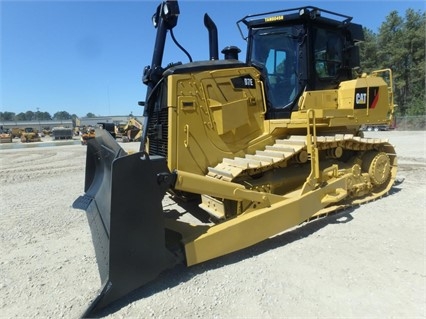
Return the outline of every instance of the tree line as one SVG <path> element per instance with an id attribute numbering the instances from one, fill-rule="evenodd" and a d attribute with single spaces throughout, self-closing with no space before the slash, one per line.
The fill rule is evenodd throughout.
<path id="1" fill-rule="evenodd" d="M 425 107 L 426 100 L 425 85 L 426 81 L 425 77 L 426 73 L 425 57 L 426 35 L 426 17 L 425 12 L 416 11 L 412 9 L 408 9 L 405 13 L 405 17 L 400 16 L 397 11 L 392 11 L 381 25 L 377 34 L 366 28 L 364 28 L 365 41 L 361 44 L 360 49 L 361 65 L 362 71 L 368 73 L 374 70 L 389 68 L 392 69 L 394 86 L 394 101 L 397 106 L 397 115 L 408 116 L 417 116 L 426 114 Z"/>
<path id="2" fill-rule="evenodd" d="M 412 9 L 408 9 L 403 17 L 399 15 L 397 11 L 391 11 L 376 33 L 364 27 L 365 41 L 360 44 L 361 71 L 369 73 L 374 70 L 392 68 L 394 89 L 394 101 L 398 106 L 396 110 L 398 116 L 415 116 L 426 115 L 425 105 L 426 101 L 426 77 L 425 51 L 426 43 L 426 17 L 425 12 L 416 11 Z M 7 121 L 44 120 L 74 120 L 78 117 L 65 111 L 56 112 L 52 117 L 48 112 L 28 112 L 16 114 L 12 112 L 0 112 L 0 120 Z M 95 117 L 94 113 L 88 113 L 85 117 Z"/>
<path id="3" fill-rule="evenodd" d="M 14 112 L 10 112 L 6 111 L 7 112 L 0 112 L 0 121 L 31 121 L 54 120 L 74 120 L 79 117 L 75 114 L 71 114 L 65 111 L 61 111 L 57 112 L 52 116 L 50 113 L 37 111 L 36 112 L 30 111 L 23 112 L 16 114 Z M 89 112 L 86 116 L 90 118 L 96 117 L 95 114 Z"/>

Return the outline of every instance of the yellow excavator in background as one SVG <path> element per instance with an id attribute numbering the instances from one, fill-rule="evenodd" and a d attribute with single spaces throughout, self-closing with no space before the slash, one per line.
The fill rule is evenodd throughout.
<path id="1" fill-rule="evenodd" d="M 360 73 L 358 44 L 364 40 L 362 26 L 352 22 L 352 17 L 313 7 L 305 7 L 245 16 L 237 24 L 248 45 L 245 62 L 238 59 L 239 48 L 232 46 L 223 49 L 224 59 L 219 59 L 217 29 L 211 18 L 206 14 L 203 21 L 209 32 L 209 55 L 206 61 L 161 65 L 167 33 L 172 34 L 178 20 L 179 8 L 177 1 L 165 1 L 159 5 L 153 19 L 157 33 L 151 65 L 144 69 L 143 81 L 147 86 L 140 152 L 127 154 L 108 133 L 97 131 L 95 139 L 88 141 L 84 194 L 72 206 L 86 211 L 92 233 L 102 286 L 99 294 L 83 315 L 90 316 L 132 291 L 155 279 L 160 273 L 180 263 L 189 266 L 248 247 L 318 216 L 379 198 L 388 193 L 396 179 L 397 159 L 394 147 L 382 138 L 364 138 L 360 126 L 368 124 L 390 124 L 394 111 L 392 73 L 390 69 L 374 71 L 370 74 Z M 165 195 L 175 204 L 163 208 L 162 201 Z"/>
<path id="2" fill-rule="evenodd" d="M 127 142 L 140 141 L 142 134 L 142 123 L 140 122 L 135 118 L 131 117 L 126 124 L 123 129 L 122 142 Z"/>

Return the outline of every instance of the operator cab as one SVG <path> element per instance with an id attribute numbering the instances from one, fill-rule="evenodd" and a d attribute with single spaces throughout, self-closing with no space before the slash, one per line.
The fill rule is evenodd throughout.
<path id="1" fill-rule="evenodd" d="M 363 40 L 362 25 L 350 23 L 353 18 L 313 7 L 307 7 L 247 16 L 236 23 L 240 29 L 240 23 L 244 23 L 248 29 L 248 36 L 244 37 L 248 42 L 246 63 L 259 69 L 263 75 L 268 103 L 268 111 L 266 115 L 268 119 L 289 118 L 292 111 L 297 109 L 297 103 L 298 99 L 304 91 L 336 89 L 341 81 L 353 79 L 352 68 L 359 66 L 359 55 L 356 43 Z M 338 20 L 332 19 L 328 16 L 337 16 Z M 320 16 L 323 12 L 327 17 Z"/>

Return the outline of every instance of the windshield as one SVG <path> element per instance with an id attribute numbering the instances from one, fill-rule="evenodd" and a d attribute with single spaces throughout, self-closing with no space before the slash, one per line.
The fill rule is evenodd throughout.
<path id="1" fill-rule="evenodd" d="M 251 61 L 263 68 L 266 79 L 266 85 L 267 95 L 272 108 L 277 109 L 281 109 L 291 105 L 299 92 L 299 87 L 297 78 L 299 42 L 303 40 L 304 30 L 302 25 L 294 25 L 292 26 L 282 26 L 264 29 L 253 30 L 252 37 Z"/>

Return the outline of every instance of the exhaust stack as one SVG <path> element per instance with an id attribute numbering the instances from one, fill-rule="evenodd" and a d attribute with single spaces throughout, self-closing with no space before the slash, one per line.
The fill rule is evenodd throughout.
<path id="1" fill-rule="evenodd" d="M 204 24 L 207 29 L 208 29 L 209 37 L 209 48 L 210 60 L 217 60 L 219 59 L 218 48 L 218 39 L 217 28 L 215 24 L 206 12 L 204 16 Z"/>

